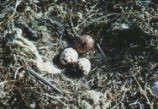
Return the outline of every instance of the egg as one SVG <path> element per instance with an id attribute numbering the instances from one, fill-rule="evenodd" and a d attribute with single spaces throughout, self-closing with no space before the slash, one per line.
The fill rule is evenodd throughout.
<path id="1" fill-rule="evenodd" d="M 77 68 L 78 66 L 77 70 L 78 68 L 80 72 L 81 71 L 83 74 L 84 75 L 88 75 L 91 69 L 91 65 L 90 61 L 86 58 L 81 58 L 77 60 Z"/>
<path id="2" fill-rule="evenodd" d="M 72 48 L 67 48 L 63 50 L 60 55 L 60 62 L 64 65 L 71 64 L 77 62 L 78 58 L 78 54 L 76 50 Z"/>
<path id="3" fill-rule="evenodd" d="M 94 42 L 93 38 L 89 35 L 84 35 L 82 36 L 76 41 L 75 46 L 76 50 L 80 53 L 84 53 L 88 51 L 93 48 L 94 44 Z"/>

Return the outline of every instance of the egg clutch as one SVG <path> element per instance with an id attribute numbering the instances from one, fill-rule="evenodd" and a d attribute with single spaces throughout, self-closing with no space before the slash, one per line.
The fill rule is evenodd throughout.
<path id="1" fill-rule="evenodd" d="M 67 48 L 66 48 L 61 52 L 60 57 L 60 63 L 61 61 L 62 65 L 66 66 L 69 65 L 75 66 L 75 69 L 77 69 L 84 75 L 88 75 L 91 69 L 91 64 L 89 60 L 90 59 L 84 58 L 86 57 L 81 58 L 77 58 L 79 57 L 78 53 L 85 53 L 92 49 L 94 45 L 94 41 L 92 37 L 88 35 L 84 35 L 82 36 L 76 41 L 75 45 L 75 49 L 71 47 Z"/>

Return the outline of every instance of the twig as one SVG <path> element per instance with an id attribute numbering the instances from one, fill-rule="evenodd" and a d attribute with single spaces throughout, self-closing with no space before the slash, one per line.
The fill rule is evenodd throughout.
<path id="1" fill-rule="evenodd" d="M 48 81 L 43 77 L 36 72 L 32 70 L 27 70 L 29 73 L 41 81 L 41 82 L 50 87 L 61 94 L 64 95 L 64 93 L 58 88 Z"/>
<path id="2" fill-rule="evenodd" d="M 13 13 L 10 17 L 8 21 L 8 24 L 9 22 L 14 16 L 16 12 L 17 7 L 19 6 L 22 1 L 23 0 L 16 0 L 15 8 L 13 9 Z"/>
<path id="3" fill-rule="evenodd" d="M 126 94 L 128 90 L 129 89 L 125 89 L 126 83 L 127 85 L 127 79 L 121 88 L 121 91 L 123 91 L 123 96 L 122 94 L 121 99 L 118 104 L 117 104 L 110 109 L 115 109 L 116 107 L 122 103 L 125 98 Z"/>
<path id="4" fill-rule="evenodd" d="M 143 94 L 146 99 L 148 104 L 149 104 L 151 109 L 153 109 L 153 105 L 149 100 L 147 96 L 145 91 L 143 90 L 141 86 L 137 80 L 135 76 L 133 76 L 134 79 L 139 87 L 140 92 Z"/>
<path id="5" fill-rule="evenodd" d="M 105 54 L 98 43 L 97 42 L 97 46 L 103 57 L 105 62 L 107 62 L 107 58 Z"/>
<path id="6" fill-rule="evenodd" d="M 15 79 L 16 79 L 18 71 L 23 67 L 21 66 L 19 67 L 18 67 L 15 73 L 14 78 Z"/>
<path id="7" fill-rule="evenodd" d="M 97 42 L 97 46 L 103 57 L 106 58 L 106 56 L 98 43 Z"/>
<path id="8" fill-rule="evenodd" d="M 80 36 L 76 31 L 73 24 L 72 20 L 72 16 L 70 16 L 70 23 L 73 31 L 76 36 Z"/>

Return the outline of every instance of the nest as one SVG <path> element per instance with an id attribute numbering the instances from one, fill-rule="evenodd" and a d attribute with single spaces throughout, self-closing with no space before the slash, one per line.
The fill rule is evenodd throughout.
<path id="1" fill-rule="evenodd" d="M 157 23 L 158 19 L 157 12 L 158 3 L 154 1 L 129 0 L 124 2 L 120 0 L 105 1 L 105 0 L 92 1 L 78 0 L 65 2 L 58 0 L 53 1 L 49 0 L 42 1 L 40 0 L 32 0 L 28 1 L 22 0 L 18 0 L 14 1 L 10 0 L 0 0 L 0 31 L 1 51 L 0 68 L 0 108 L 45 108 L 68 109 L 72 108 L 87 109 L 98 108 L 96 109 L 117 108 L 121 109 L 126 108 L 134 109 L 139 108 L 158 108 L 157 97 L 158 84 L 157 86 L 158 75 L 157 71 L 158 65 L 157 51 L 158 39 L 158 27 Z M 95 41 L 95 47 L 90 51 L 81 55 L 90 59 L 92 66 L 91 73 L 86 76 L 74 75 L 72 68 L 62 66 L 59 60 L 60 52 L 67 47 L 73 46 L 76 39 L 82 35 L 91 35 Z M 33 76 L 29 71 L 36 72 Z M 55 88 L 47 84 L 49 84 L 56 86 Z M 43 81 L 40 80 L 42 77 Z"/>

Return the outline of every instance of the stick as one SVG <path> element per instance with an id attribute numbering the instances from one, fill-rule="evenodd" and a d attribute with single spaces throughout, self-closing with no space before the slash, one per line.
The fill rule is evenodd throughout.
<path id="1" fill-rule="evenodd" d="M 64 94 L 60 89 L 55 86 L 50 82 L 48 81 L 43 77 L 36 72 L 32 70 L 27 70 L 28 72 L 39 80 L 46 85 L 50 87 L 55 90 L 55 91 L 60 93 L 60 94 L 64 95 Z"/>

